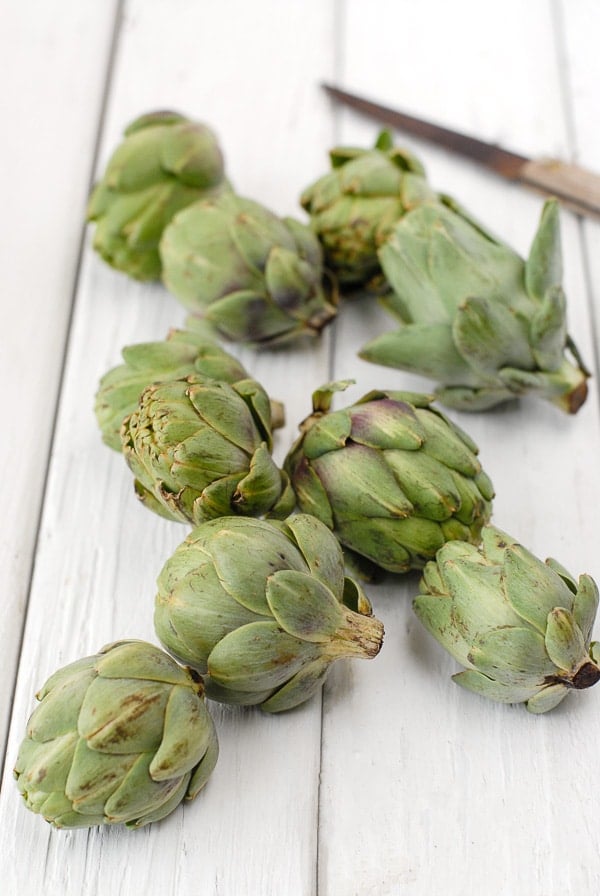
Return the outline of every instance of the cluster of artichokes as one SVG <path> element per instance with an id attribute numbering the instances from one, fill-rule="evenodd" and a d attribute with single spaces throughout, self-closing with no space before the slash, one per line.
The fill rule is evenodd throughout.
<path id="1" fill-rule="evenodd" d="M 471 438 L 432 404 L 434 396 L 379 389 L 336 411 L 331 400 L 353 380 L 327 383 L 313 394 L 313 412 L 300 425 L 300 434 L 280 469 L 272 457 L 273 431 L 283 423 L 283 409 L 214 336 L 265 348 L 318 332 L 336 314 L 338 291 L 377 293 L 402 326 L 377 338 L 360 353 L 369 360 L 433 377 L 440 383 L 435 396 L 449 407 L 480 411 L 529 391 L 574 414 L 585 399 L 587 371 L 566 328 L 557 203 L 547 202 L 527 261 L 490 234 L 452 199 L 431 190 L 420 161 L 382 135 L 372 150 L 338 148 L 331 152 L 332 170 L 303 192 L 300 202 L 310 216 L 310 225 L 278 217 L 255 201 L 237 196 L 225 176 L 223 157 L 212 129 L 170 111 L 146 114 L 131 124 L 90 199 L 89 219 L 96 222 L 94 247 L 108 263 L 138 279 L 161 279 L 191 313 L 184 329 L 172 330 L 164 340 L 123 348 L 123 362 L 102 377 L 94 406 L 104 442 L 122 453 L 134 476 L 134 490 L 147 508 L 193 528 L 159 574 L 154 619 L 156 634 L 168 653 L 142 641 L 119 641 L 56 672 L 42 687 L 16 761 L 15 776 L 26 805 L 59 828 L 122 823 L 133 828 L 158 820 L 202 789 L 218 760 L 217 735 L 204 698 L 277 713 L 300 705 L 320 690 L 335 659 L 373 658 L 381 648 L 384 630 L 361 586 L 344 572 L 347 563 L 363 576 L 423 570 L 414 612 L 435 638 L 465 669 L 452 677 L 463 687 L 496 701 L 524 704 L 534 714 L 551 710 L 572 690 L 587 688 L 600 679 L 600 648 L 591 638 L 599 591 L 587 574 L 576 580 L 554 560 L 543 562 L 490 523 L 494 491 Z"/>

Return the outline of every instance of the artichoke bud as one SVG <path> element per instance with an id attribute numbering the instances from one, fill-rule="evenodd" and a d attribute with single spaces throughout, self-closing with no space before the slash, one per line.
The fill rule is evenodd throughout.
<path id="1" fill-rule="evenodd" d="M 111 369 L 101 378 L 95 400 L 95 414 L 105 443 L 114 450 L 121 451 L 120 429 L 123 420 L 134 411 L 144 389 L 154 383 L 183 378 L 194 374 L 236 385 L 237 390 L 257 388 L 255 392 L 257 405 L 268 430 L 269 401 L 261 387 L 257 386 L 237 359 L 225 351 L 215 341 L 197 334 L 190 328 L 171 330 L 165 340 L 128 346 L 122 350 L 123 364 Z"/>
<path id="2" fill-rule="evenodd" d="M 311 217 L 311 226 L 324 248 L 326 263 L 338 278 L 343 287 L 381 290 L 381 272 L 377 251 L 387 238 L 394 225 L 410 207 L 435 196 L 427 182 L 424 170 L 419 161 L 406 150 L 393 147 L 389 133 L 383 133 L 372 150 L 339 147 L 330 152 L 332 170 L 305 189 L 299 201 Z"/>
<path id="3" fill-rule="evenodd" d="M 177 658 L 206 675 L 207 695 L 219 701 L 244 705 L 259 705 L 266 711 L 277 712 L 294 707 L 310 698 L 322 685 L 333 661 L 342 657 L 374 658 L 381 646 L 384 632 L 360 586 L 344 576 L 343 556 L 339 544 L 326 527 L 313 516 L 298 514 L 281 523 L 242 517 L 224 517 L 206 522 L 194 529 L 164 566 L 159 577 L 154 619 L 156 632 L 164 646 Z"/>
<path id="4" fill-rule="evenodd" d="M 336 313 L 337 296 L 336 285 L 326 274 L 318 241 L 309 228 L 299 222 L 279 218 L 259 203 L 231 194 L 196 203 L 174 219 L 165 232 L 161 244 L 164 282 L 169 290 L 193 313 L 208 319 L 219 334 L 229 340 L 251 343 L 258 347 L 268 347 L 306 335 L 315 336 Z"/>
<path id="5" fill-rule="evenodd" d="M 483 410 L 530 392 L 574 414 L 585 400 L 589 374 L 566 330 L 566 301 L 561 285 L 562 268 L 557 201 L 549 200 L 543 208 L 540 224 L 527 262 L 493 236 L 449 197 L 439 197 L 438 201 L 420 201 L 397 222 L 378 254 L 383 272 L 392 292 L 384 298 L 385 307 L 401 321 L 401 329 L 383 334 L 364 346 L 359 355 L 364 359 L 437 379 L 440 383 L 435 394 L 445 405 L 463 410 Z"/>
<path id="6" fill-rule="evenodd" d="M 27 806 L 58 828 L 81 827 L 122 823 L 132 829 L 166 817 L 184 798 L 192 799 L 206 783 L 217 761 L 218 745 L 215 729 L 205 703 L 202 680 L 195 672 L 179 667 L 166 653 L 143 641 L 121 641 L 104 647 L 99 653 L 66 666 L 51 677 L 36 696 L 40 702 L 28 722 L 26 735 L 21 745 L 14 772 L 18 787 Z"/>
<path id="7" fill-rule="evenodd" d="M 470 438 L 431 405 L 431 396 L 407 392 L 377 391 L 367 394 L 354 405 L 335 411 L 329 411 L 333 393 L 347 387 L 349 380 L 324 385 L 313 394 L 314 414 L 301 424 L 301 434 L 283 464 L 295 491 L 300 511 L 313 514 L 332 530 L 353 561 L 364 568 L 373 566 L 399 573 L 422 567 L 448 539 L 461 538 L 477 545 L 482 527 L 490 518 L 493 487 L 477 458 L 477 447 Z"/>
<path id="8" fill-rule="evenodd" d="M 165 228 L 176 213 L 198 199 L 231 190 L 225 179 L 223 157 L 215 135 L 206 125 L 190 121 L 177 113 L 160 111 L 141 116 L 125 129 L 123 140 L 111 156 L 103 176 L 94 188 L 89 201 L 87 219 L 97 223 L 93 246 L 108 264 L 140 280 L 155 280 L 161 276 L 161 264 L 158 249 L 160 239 Z"/>
<path id="9" fill-rule="evenodd" d="M 227 383 L 193 375 L 186 378 L 155 383 L 144 390 L 134 411 L 123 421 L 121 439 L 124 456 L 135 477 L 135 490 L 145 505 L 165 517 L 194 524 L 214 517 L 236 513 L 262 515 L 271 512 L 284 516 L 291 512 L 294 502 L 286 474 L 277 468 L 270 455 L 272 440 L 268 399 L 258 383 L 242 380 L 240 391 Z"/>
<path id="10" fill-rule="evenodd" d="M 482 547 L 450 542 L 440 549 L 435 559 L 425 567 L 414 609 L 424 626 L 466 670 L 452 676 L 458 684 L 483 696 L 504 703 L 524 703 L 529 711 L 541 714 L 555 707 L 570 691 L 588 688 L 600 680 L 596 642 L 591 642 L 591 633 L 598 606 L 598 589 L 590 576 L 582 575 L 577 583 L 559 564 L 550 559 L 544 563 L 500 530 L 488 525 L 482 530 Z"/>

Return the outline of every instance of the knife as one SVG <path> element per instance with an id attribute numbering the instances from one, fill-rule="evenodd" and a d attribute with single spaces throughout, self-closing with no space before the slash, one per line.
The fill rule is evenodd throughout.
<path id="1" fill-rule="evenodd" d="M 553 159 L 531 159 L 487 142 L 401 112 L 328 84 L 321 84 L 323 88 L 332 99 L 382 123 L 404 131 L 473 160 L 511 181 L 520 183 L 538 192 L 557 197 L 563 205 L 578 214 L 600 218 L 600 176 L 576 165 Z"/>

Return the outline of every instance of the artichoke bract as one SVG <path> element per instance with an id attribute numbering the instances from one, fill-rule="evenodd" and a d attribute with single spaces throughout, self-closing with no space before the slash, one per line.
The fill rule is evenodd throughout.
<path id="1" fill-rule="evenodd" d="M 427 182 L 424 169 L 419 160 L 406 150 L 393 146 L 389 133 L 384 131 L 380 136 L 374 148 L 369 150 L 341 147 L 332 150 L 330 154 L 332 170 L 306 189 L 299 200 L 311 218 L 311 226 L 324 247 L 326 262 L 337 276 L 342 287 L 380 289 L 382 282 L 377 250 L 385 241 L 396 222 L 409 210 L 434 194 Z"/>
<path id="2" fill-rule="evenodd" d="M 466 670 L 452 676 L 455 682 L 467 689 L 496 701 L 507 703 L 524 703 L 532 713 L 543 713 L 557 706 L 570 691 L 588 688 L 600 680 L 600 644 L 591 641 L 591 633 L 598 606 L 598 590 L 591 576 L 581 575 L 577 581 L 556 561 L 549 559 L 543 562 L 501 530 L 489 525 L 482 530 L 483 545 L 479 548 L 457 542 L 447 543 L 424 569 L 419 595 L 414 599 L 414 610 L 425 627 Z"/>
<path id="3" fill-rule="evenodd" d="M 136 408 L 123 422 L 121 430 L 122 452 L 135 477 L 135 490 L 143 504 L 166 518 L 196 524 L 205 520 L 234 513 L 259 517 L 268 513 L 282 517 L 287 516 L 294 504 L 294 497 L 286 474 L 279 469 L 272 458 L 271 409 L 269 399 L 259 383 L 249 378 L 231 384 L 191 374 L 186 378 L 151 384 L 143 391 Z"/>
<path id="4" fill-rule="evenodd" d="M 344 576 L 343 556 L 339 544 L 327 528 L 311 515 L 296 514 L 283 523 L 234 517 L 206 522 L 195 529 L 167 561 L 159 577 L 154 623 L 158 638 L 173 655 L 205 675 L 206 693 L 212 699 L 240 705 L 258 705 L 267 712 L 281 712 L 303 703 L 321 687 L 334 660 L 343 657 L 369 658 L 378 654 L 383 638 L 383 624 L 373 617 L 370 604 L 359 585 Z"/>
<path id="5" fill-rule="evenodd" d="M 440 383 L 435 394 L 444 405 L 467 411 L 485 410 L 510 399 L 530 393 L 548 400 L 566 412 L 575 413 L 586 399 L 588 372 L 566 328 L 566 300 L 561 285 L 562 270 L 558 202 L 550 199 L 544 206 L 540 223 L 527 261 L 486 231 L 452 200 L 424 203 L 399 221 L 379 255 L 385 275 L 394 292 L 383 299 L 384 305 L 404 324 L 398 331 L 385 333 L 366 345 L 359 354 L 366 360 L 434 378 Z"/>
<path id="6" fill-rule="evenodd" d="M 230 193 L 215 199 L 197 202 L 177 215 L 165 231 L 160 247 L 165 285 L 189 310 L 211 322 L 219 334 L 226 339 L 265 347 L 289 341 L 304 335 L 315 336 L 336 314 L 337 295 L 334 282 L 324 271 L 321 246 L 307 226 L 291 218 L 280 218 L 259 203 Z"/>
<path id="7" fill-rule="evenodd" d="M 139 280 L 155 280 L 160 278 L 161 266 L 158 245 L 164 229 L 176 213 L 201 197 L 216 195 L 230 188 L 225 179 L 223 157 L 215 135 L 205 124 L 192 121 L 176 112 L 158 111 L 140 116 L 125 129 L 123 141 L 114 152 L 101 179 L 96 185 L 90 198 L 87 213 L 88 220 L 97 224 L 92 246 L 109 265 Z"/>
<path id="8" fill-rule="evenodd" d="M 135 410 L 143 390 L 153 383 L 183 378 L 194 374 L 232 384 L 244 380 L 250 380 L 249 375 L 239 361 L 220 347 L 218 343 L 189 329 L 172 329 L 164 341 L 142 343 L 125 347 L 122 351 L 124 363 L 108 371 L 101 379 L 95 401 L 95 412 L 104 442 L 117 451 L 121 450 L 120 430 L 123 420 Z"/>
<path id="9" fill-rule="evenodd" d="M 395 391 L 371 391 L 352 406 L 329 412 L 333 392 L 348 386 L 348 381 L 326 385 L 313 394 L 313 414 L 301 426 L 301 434 L 284 462 L 302 512 L 314 514 L 331 529 L 359 567 L 376 566 L 399 574 L 423 566 L 447 540 L 458 539 L 478 543 L 481 529 L 490 517 L 493 487 L 477 458 L 477 447 L 467 435 L 431 405 L 431 396 Z"/>
<path id="10" fill-rule="evenodd" d="M 60 829 L 122 823 L 134 829 L 169 815 L 183 799 L 193 799 L 208 780 L 218 758 L 218 744 L 215 729 L 205 703 L 201 678 L 193 671 L 179 667 L 172 658 L 153 645 L 140 641 L 120 641 L 105 647 L 97 654 L 74 662 L 52 675 L 36 696 L 40 702 L 28 721 L 26 734 L 19 751 L 14 773 L 27 807 Z"/>

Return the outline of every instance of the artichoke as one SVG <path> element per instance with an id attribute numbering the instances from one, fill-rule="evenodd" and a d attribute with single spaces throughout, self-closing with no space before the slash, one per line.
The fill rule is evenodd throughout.
<path id="1" fill-rule="evenodd" d="M 307 700 L 321 687 L 333 661 L 341 657 L 374 657 L 379 651 L 383 637 L 383 625 L 371 615 L 371 605 L 357 584 L 344 576 L 343 556 L 338 543 L 325 526 L 312 516 L 297 514 L 280 523 L 233 517 L 206 522 L 194 529 L 166 563 L 158 579 L 154 628 L 165 647 L 181 660 L 206 674 L 207 696 L 223 702 L 246 705 L 257 705 L 267 712 L 285 711 Z"/>
<path id="2" fill-rule="evenodd" d="M 389 133 L 384 131 L 372 150 L 339 147 L 330 152 L 332 170 L 306 189 L 301 196 L 301 205 L 310 213 L 312 227 L 324 247 L 326 262 L 337 276 L 342 287 L 364 287 L 378 290 L 382 279 L 377 250 L 384 243 L 396 222 L 409 210 L 425 200 L 435 195 L 428 185 L 422 164 L 407 150 L 393 146 Z"/>
<path id="3" fill-rule="evenodd" d="M 117 451 L 121 450 L 120 428 L 124 419 L 134 411 L 145 387 L 153 383 L 182 378 L 194 374 L 232 384 L 251 379 L 240 362 L 220 347 L 215 341 L 198 334 L 191 329 L 172 329 L 164 341 L 139 344 L 124 347 L 122 354 L 125 363 L 110 370 L 101 379 L 95 402 L 95 412 L 105 443 Z"/>
<path id="4" fill-rule="evenodd" d="M 435 394 L 444 405 L 463 410 L 483 410 L 529 392 L 553 403 L 567 412 L 575 413 L 586 399 L 588 373 L 566 329 L 566 301 L 561 285 L 561 256 L 558 203 L 551 199 L 544 205 L 540 224 L 527 262 L 490 234 L 451 200 L 423 204 L 400 220 L 379 255 L 385 275 L 395 293 L 384 298 L 384 304 L 404 323 L 400 330 L 381 335 L 363 348 L 359 355 L 367 360 L 434 378 L 441 383 Z"/>
<path id="5" fill-rule="evenodd" d="M 481 529 L 490 517 L 493 488 L 476 457 L 477 447 L 469 437 L 430 404 L 430 396 L 404 392 L 372 391 L 352 406 L 328 414 L 333 391 L 346 387 L 348 381 L 326 385 L 313 394 L 314 414 L 301 425 L 301 435 L 284 462 L 301 511 L 314 514 L 332 530 L 360 567 L 371 564 L 396 573 L 422 567 L 446 541 L 456 539 L 478 543 Z"/>
<path id="6" fill-rule="evenodd" d="M 467 544 L 454 542 L 444 545 L 424 570 L 419 595 L 414 601 L 415 612 L 426 628 L 465 669 L 452 677 L 458 684 L 480 695 L 505 703 L 524 703 L 530 712 L 543 713 L 557 706 L 570 691 L 590 687 L 600 679 L 600 644 L 589 640 L 598 605 L 598 590 L 591 576 L 581 575 L 578 582 L 556 561 L 549 559 L 544 563 L 505 533 L 489 525 L 482 530 L 483 545 L 479 549 Z"/>
<path id="7" fill-rule="evenodd" d="M 97 223 L 93 246 L 107 263 L 139 280 L 151 280 L 160 278 L 161 268 L 158 246 L 164 229 L 176 213 L 199 198 L 214 195 L 230 189 L 224 179 L 223 157 L 215 135 L 206 125 L 191 121 L 176 112 L 158 111 L 140 116 L 125 129 L 123 141 L 112 155 L 102 178 L 96 185 L 90 198 L 87 214 L 88 220 Z"/>
<path id="8" fill-rule="evenodd" d="M 286 476 L 272 460 L 271 411 L 269 400 L 259 383 L 249 378 L 231 384 L 191 374 L 186 378 L 151 384 L 143 391 L 136 408 L 123 422 L 121 430 L 122 449 L 126 460 L 135 477 L 135 489 L 143 504 L 166 518 L 196 524 L 204 520 L 234 513 L 256 517 L 267 513 L 285 517 L 293 507 L 294 497 Z"/>
<path id="9" fill-rule="evenodd" d="M 97 654 L 72 663 L 51 676 L 37 695 L 40 702 L 28 721 L 26 736 L 21 745 L 14 773 L 26 806 L 59 829 L 123 823 L 131 829 L 159 820 L 173 811 L 184 798 L 193 799 L 208 780 L 218 758 L 218 744 L 214 726 L 205 704 L 202 681 L 196 673 L 179 667 L 167 654 L 149 643 L 127 640 L 108 645 Z"/>
<path id="10" fill-rule="evenodd" d="M 308 227 L 290 218 L 281 219 L 258 203 L 229 193 L 212 200 L 200 201 L 177 215 L 165 231 L 160 248 L 163 266 L 163 278 L 167 287 L 188 309 L 210 321 L 221 336 L 229 340 L 245 342 L 264 347 L 292 340 L 303 335 L 315 336 L 335 315 L 337 298 L 333 282 L 329 282 L 323 268 L 321 246 Z"/>

